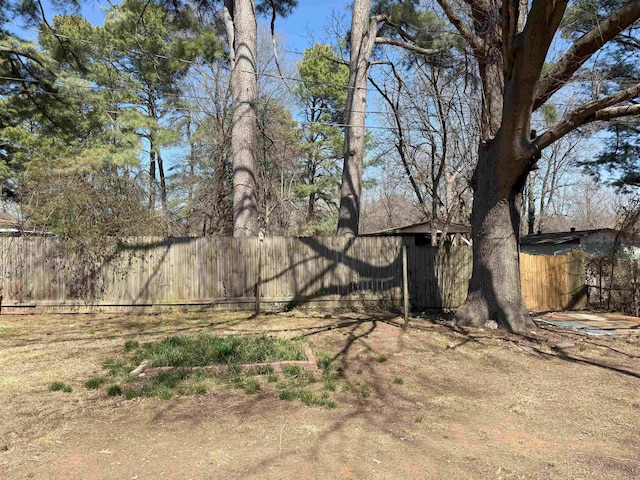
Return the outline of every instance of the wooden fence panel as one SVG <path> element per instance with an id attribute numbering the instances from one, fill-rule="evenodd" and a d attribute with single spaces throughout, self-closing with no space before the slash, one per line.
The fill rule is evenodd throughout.
<path id="1" fill-rule="evenodd" d="M 552 256 L 530 255 L 521 253 L 520 257 L 521 283 L 522 293 L 525 304 L 529 309 L 538 311 L 562 309 L 577 309 L 586 307 L 586 279 L 584 259 L 580 253 Z"/>
<path id="2" fill-rule="evenodd" d="M 465 300 L 472 266 L 471 248 L 466 246 L 459 246 L 440 249 L 429 246 L 412 246 L 408 248 L 409 278 L 409 283 L 411 303 L 414 308 L 425 309 L 456 308 Z"/>

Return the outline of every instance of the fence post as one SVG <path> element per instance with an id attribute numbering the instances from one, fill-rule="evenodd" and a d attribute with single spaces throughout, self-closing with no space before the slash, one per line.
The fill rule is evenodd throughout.
<path id="1" fill-rule="evenodd" d="M 403 290 L 404 312 L 404 320 L 403 329 L 407 331 L 409 320 L 409 305 L 408 282 L 408 271 L 407 250 L 407 246 L 403 238 L 402 245 L 402 251 L 403 273 Z"/>
<path id="2" fill-rule="evenodd" d="M 262 280 L 261 276 L 262 264 L 262 258 L 264 239 L 264 234 L 261 229 L 258 236 L 259 242 L 258 263 L 257 280 L 255 288 L 255 316 L 258 316 L 260 313 L 260 308 L 261 286 Z"/>

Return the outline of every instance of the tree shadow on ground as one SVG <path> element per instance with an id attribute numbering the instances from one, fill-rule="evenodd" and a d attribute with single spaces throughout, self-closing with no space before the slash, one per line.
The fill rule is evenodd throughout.
<path id="1" fill-rule="evenodd" d="M 490 330 L 462 327 L 446 321 L 441 324 L 460 337 L 459 343 L 453 344 L 449 348 L 454 350 L 471 342 L 480 344 L 490 342 L 508 342 L 527 352 L 532 353 L 544 359 L 556 359 L 593 366 L 636 378 L 640 378 L 640 364 L 627 362 L 629 360 L 634 360 L 640 357 L 608 345 L 602 340 L 595 336 L 546 325 L 539 321 L 535 322 L 538 328 L 535 335 L 536 330 L 531 330 L 527 333 L 515 334 L 499 330 Z M 625 358 L 619 362 L 590 359 L 573 351 L 578 343 L 585 348 L 593 348 L 607 350 Z"/>

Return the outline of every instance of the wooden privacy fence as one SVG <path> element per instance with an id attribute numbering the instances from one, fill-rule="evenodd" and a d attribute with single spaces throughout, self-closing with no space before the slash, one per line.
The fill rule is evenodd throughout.
<path id="1" fill-rule="evenodd" d="M 563 309 L 582 309 L 587 307 L 587 295 L 585 257 L 581 251 L 564 255 L 547 256 L 520 254 L 520 272 L 522 293 L 524 301 L 529 309 L 539 311 Z"/>
<path id="2" fill-rule="evenodd" d="M 89 307 L 112 310 L 173 305 L 221 304 L 229 308 L 253 308 L 258 287 L 262 302 L 274 308 L 284 308 L 304 304 L 320 304 L 332 306 L 347 306 L 352 303 L 388 302 L 401 304 L 402 286 L 401 238 L 309 238 L 269 237 L 264 239 L 217 237 L 191 238 L 131 238 L 121 243 L 116 252 L 97 262 L 90 259 L 73 259 L 67 255 L 61 243 L 51 238 L 0 238 L 0 285 L 3 298 L 3 311 L 33 308 L 54 310 L 85 309 Z"/>
<path id="3" fill-rule="evenodd" d="M 302 305 L 335 307 L 377 304 L 402 306 L 402 239 L 398 237 L 360 237 L 353 239 L 330 237 L 308 238 L 283 237 L 251 238 L 210 237 L 198 238 L 129 238 L 98 259 L 68 254 L 63 244 L 54 238 L 0 237 L 0 303 L 3 314 L 36 311 L 113 311 L 155 308 L 162 309 L 172 305 L 221 305 L 225 308 L 253 308 L 257 297 L 267 309 L 281 309 Z M 471 248 L 462 246 L 445 249 L 408 246 L 408 280 L 411 306 L 415 309 L 455 308 L 464 301 L 472 266 Z M 574 300 L 585 284 L 583 265 L 572 256 L 533 257 L 522 255 L 522 274 L 525 302 L 530 309 L 539 310 L 581 306 Z"/>

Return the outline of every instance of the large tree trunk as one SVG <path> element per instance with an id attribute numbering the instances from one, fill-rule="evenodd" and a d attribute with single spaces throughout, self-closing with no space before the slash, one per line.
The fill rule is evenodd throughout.
<path id="1" fill-rule="evenodd" d="M 518 179 L 514 182 L 499 171 L 495 165 L 503 163 L 490 158 L 498 154 L 499 148 L 491 148 L 487 150 L 481 149 L 478 167 L 475 173 L 476 185 L 471 219 L 473 238 L 473 270 L 467 300 L 456 312 L 457 324 L 468 326 L 483 326 L 489 320 L 495 320 L 500 327 L 513 332 L 519 332 L 534 326 L 522 299 L 519 264 L 519 238 L 521 197 L 524 184 L 524 179 Z"/>
<path id="2" fill-rule="evenodd" d="M 256 190 L 256 169 L 257 135 L 256 118 L 257 81 L 256 74 L 257 29 L 255 5 L 255 0 L 234 0 L 231 16 L 233 20 L 233 38 L 229 39 L 233 67 L 231 85 L 233 101 L 232 151 L 233 163 L 233 236 L 253 236 L 258 234 L 258 214 Z"/>
<path id="3" fill-rule="evenodd" d="M 341 186 L 339 215 L 337 235 L 342 236 L 354 236 L 358 235 L 361 196 L 361 185 L 364 168 L 364 147 L 365 141 L 366 95 L 369 61 L 377 32 L 377 22 L 370 19 L 370 0 L 355 0 L 353 7 L 350 46 L 350 58 L 349 91 L 347 105 L 347 113 L 344 161 Z"/>
<path id="4" fill-rule="evenodd" d="M 486 35 L 486 43 L 476 48 L 480 77 L 482 81 L 483 99 L 481 122 L 481 135 L 478 158 L 473 180 L 474 194 L 471 218 L 473 242 L 473 268 L 466 301 L 456 312 L 456 321 L 459 325 L 472 326 L 483 326 L 490 320 L 496 321 L 501 328 L 514 332 L 520 332 L 534 325 L 522 299 L 519 262 L 519 235 L 523 190 L 530 166 L 523 156 L 523 151 L 529 141 L 531 109 L 530 100 L 535 90 L 535 79 L 528 83 L 514 78 L 513 57 L 503 57 L 503 33 L 498 23 Z M 488 3 L 483 5 L 483 17 L 488 18 L 495 13 L 492 6 Z M 523 67 L 517 74 L 524 78 L 531 72 Z M 476 33 L 485 28 L 474 17 Z M 516 53 L 520 57 L 528 53 L 520 49 Z M 522 26 L 518 15 L 514 20 Z"/>

